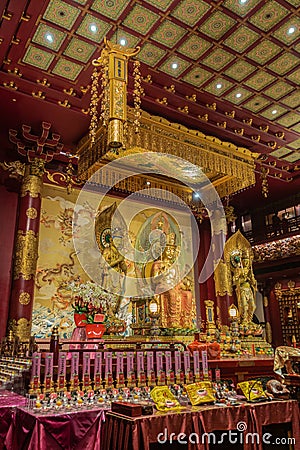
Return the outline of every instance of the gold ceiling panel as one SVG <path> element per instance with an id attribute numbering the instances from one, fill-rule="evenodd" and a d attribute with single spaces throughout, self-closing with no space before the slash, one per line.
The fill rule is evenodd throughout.
<path id="1" fill-rule="evenodd" d="M 103 47 L 104 36 L 115 43 L 123 39 L 128 47 L 142 46 L 138 58 L 141 62 L 141 71 L 145 80 L 151 75 L 145 100 L 155 101 L 167 97 L 158 114 L 167 117 L 171 107 L 176 110 L 176 121 L 188 123 L 190 117 L 197 128 L 204 130 L 206 122 L 210 128 L 218 136 L 243 128 L 245 118 L 252 120 L 252 129 L 245 127 L 245 134 L 239 136 L 239 142 L 265 154 L 269 154 L 268 142 L 273 142 L 278 135 L 285 135 L 284 142 L 276 141 L 277 146 L 282 146 L 296 138 L 300 130 L 299 110 L 300 62 L 300 23 L 299 12 L 300 0 L 247 0 L 244 4 L 237 0 L 212 1 L 206 0 L 109 0 L 27 0 L 26 5 L 32 15 L 30 21 L 22 21 L 12 30 L 2 38 L 1 48 L 5 57 L 1 72 L 1 84 L 3 88 L 15 89 L 32 98 L 32 93 L 41 90 L 36 81 L 46 79 L 51 81 L 51 95 L 47 94 L 43 104 L 61 104 L 65 99 L 62 95 L 64 88 L 68 91 L 72 88 L 75 95 L 69 102 L 70 109 L 81 115 L 88 113 L 89 89 L 82 95 L 81 86 L 89 87 L 92 68 L 91 60 L 99 55 Z M 13 10 L 14 17 L 22 16 L 21 2 L 8 2 L 11 8 L 19 9 L 19 15 Z M 269 133 L 261 134 L 259 128 L 261 123 L 269 125 Z M 171 93 L 161 92 L 164 87 L 173 85 L 177 88 Z M 234 123 L 228 119 L 227 111 L 235 111 Z M 207 104 L 216 104 L 216 111 L 205 109 Z M 185 101 L 193 97 L 198 99 L 192 104 Z M 253 142 L 252 137 L 260 135 L 260 140 Z M 222 128 L 218 125 L 225 122 L 227 126 Z"/>
<path id="2" fill-rule="evenodd" d="M 171 0 L 139 2 L 135 0 L 107 2 L 100 0 L 77 0 L 77 8 L 64 1 L 48 0 L 44 12 L 36 23 L 36 31 L 31 41 L 48 48 L 47 53 L 42 54 L 43 62 L 23 54 L 23 62 L 49 72 L 49 63 L 62 49 L 65 56 L 88 63 L 88 55 L 83 59 L 70 48 L 71 39 L 74 33 L 87 39 L 86 48 L 93 41 L 100 44 L 105 36 L 112 40 L 125 39 L 132 48 L 142 44 L 141 59 L 142 63 L 163 72 L 176 80 L 189 83 L 196 89 L 203 89 L 219 98 L 220 92 L 215 87 L 220 77 L 224 80 L 223 86 L 235 88 L 261 90 L 268 88 L 267 94 L 273 101 L 280 98 L 276 89 L 272 87 L 272 82 L 283 83 L 284 88 L 283 95 L 299 87 L 300 47 L 297 41 L 300 35 L 300 20 L 295 10 L 299 5 L 297 0 L 289 0 L 289 6 L 278 0 L 249 0 L 243 4 L 237 0 L 227 0 L 215 6 L 207 0 L 178 0 L 175 5 Z M 207 76 L 202 84 L 197 75 L 194 80 L 188 75 L 198 69 L 206 73 L 208 68 L 216 78 L 209 85 Z M 243 109 L 248 104 L 237 100 L 227 91 L 226 100 Z M 291 111 L 295 109 L 295 102 L 289 102 L 287 97 L 283 106 Z M 266 109 L 269 104 L 267 97 L 262 109 L 250 107 L 250 111 L 257 113 Z M 53 41 L 48 41 L 44 31 L 48 27 L 54 36 Z M 178 59 L 177 69 L 172 69 L 171 64 Z M 117 29 L 112 30 L 114 21 L 119 21 Z M 93 24 L 98 31 L 90 31 Z M 236 86 L 231 86 L 232 79 L 236 82 Z M 72 74 L 69 80 L 75 80 Z M 275 123 L 277 118 L 271 117 Z M 83 73 L 78 78 L 79 83 Z"/>

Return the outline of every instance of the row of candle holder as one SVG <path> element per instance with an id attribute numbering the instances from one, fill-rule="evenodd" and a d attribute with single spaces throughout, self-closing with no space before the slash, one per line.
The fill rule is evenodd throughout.
<path id="1" fill-rule="evenodd" d="M 115 357 L 112 351 L 105 352 L 95 352 L 92 359 L 90 352 L 82 352 L 82 362 L 79 366 L 79 352 L 72 352 L 71 360 L 67 361 L 67 352 L 59 352 L 57 368 L 54 372 L 53 353 L 49 352 L 45 353 L 43 358 L 44 366 L 42 371 L 42 359 L 41 354 L 37 352 L 33 354 L 32 363 L 32 370 L 30 386 L 30 394 L 36 394 L 42 392 L 47 393 L 53 391 L 59 392 L 67 390 L 75 391 L 80 387 L 82 390 L 108 388 L 155 386 L 190 383 L 196 382 L 209 376 L 206 351 L 202 351 L 201 358 L 198 351 L 193 352 L 192 359 L 189 351 L 175 351 L 173 360 L 172 351 L 158 352 L 148 351 L 145 355 L 143 351 L 131 352 L 116 352 Z M 71 380 L 67 380 L 67 365 L 68 367 L 68 376 Z M 116 364 L 113 370 L 113 357 Z"/>
<path id="2" fill-rule="evenodd" d="M 126 387 L 117 389 L 117 388 L 100 389 L 96 391 L 92 389 L 85 391 L 80 390 L 74 391 L 66 391 L 58 393 L 52 392 L 47 394 L 39 393 L 36 395 L 27 395 L 27 408 L 39 413 L 50 413 L 54 412 L 94 408 L 110 408 L 113 401 L 122 401 L 136 403 L 148 401 L 149 403 L 151 401 L 150 394 L 151 389 L 147 386 L 141 388 L 137 387 L 130 389 Z"/>
<path id="3" fill-rule="evenodd" d="M 139 404 L 154 404 L 151 395 L 152 387 L 144 386 L 145 387 L 121 388 L 111 388 L 95 390 L 91 389 L 85 391 L 79 390 L 58 392 L 60 393 L 53 392 L 46 394 L 40 393 L 35 396 L 29 396 L 27 407 L 37 414 L 46 414 L 61 413 L 93 408 L 110 409 L 112 402 L 127 402 Z M 223 381 L 211 383 L 206 381 L 204 384 L 212 389 L 214 403 L 221 406 L 230 406 L 239 404 L 239 397 L 233 385 L 228 382 Z M 173 395 L 181 406 L 187 407 L 190 402 L 188 391 L 188 385 L 173 384 L 175 385 L 165 386 Z M 198 392 L 204 393 L 202 383 L 198 383 Z"/>

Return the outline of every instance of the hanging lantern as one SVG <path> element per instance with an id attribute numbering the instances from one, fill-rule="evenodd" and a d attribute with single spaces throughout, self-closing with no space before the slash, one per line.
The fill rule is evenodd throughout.
<path id="1" fill-rule="evenodd" d="M 101 53 L 100 57 L 92 62 L 95 69 L 92 76 L 91 101 L 90 108 L 91 119 L 90 130 L 91 144 L 95 143 L 95 137 L 98 124 L 98 109 L 99 101 L 101 104 L 101 111 L 100 116 L 103 126 L 107 126 L 107 147 L 114 149 L 118 149 L 124 145 L 124 129 L 127 119 L 127 95 L 128 73 L 128 62 L 129 58 L 138 54 L 141 47 L 133 48 L 127 48 L 104 39 L 105 46 Z M 99 77 L 101 82 L 101 94 L 98 93 Z"/>

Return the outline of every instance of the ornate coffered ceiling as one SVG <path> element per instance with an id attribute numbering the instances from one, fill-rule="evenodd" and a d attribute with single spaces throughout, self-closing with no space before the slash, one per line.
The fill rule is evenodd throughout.
<path id="1" fill-rule="evenodd" d="M 144 0 L 11 0 L 4 0 L 0 6 L 1 27 L 0 32 L 0 93 L 6 103 L 6 112 L 1 123 L 1 135 L 8 135 L 8 128 L 17 121 L 34 126 L 38 119 L 37 112 L 51 121 L 54 130 L 60 134 L 65 145 L 65 152 L 73 152 L 79 140 L 88 130 L 89 85 L 92 68 L 91 61 L 100 55 L 104 36 L 115 42 L 123 39 L 126 45 L 133 47 L 139 45 L 141 50 L 137 57 L 140 61 L 145 95 L 142 100 L 142 108 L 147 111 L 259 153 L 257 171 L 264 167 L 268 170 L 268 176 L 287 181 L 295 180 L 300 174 L 300 21 L 299 13 L 300 0 Z M 132 79 L 130 74 L 129 85 L 129 103 L 131 103 Z"/>

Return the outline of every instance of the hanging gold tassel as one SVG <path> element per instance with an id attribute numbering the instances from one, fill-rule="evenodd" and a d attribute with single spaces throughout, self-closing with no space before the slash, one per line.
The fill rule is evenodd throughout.
<path id="1" fill-rule="evenodd" d="M 268 196 L 269 192 L 267 176 L 269 173 L 269 169 L 265 169 L 263 166 L 261 169 L 261 175 L 260 173 L 262 188 L 262 194 L 266 199 Z"/>
<path id="2" fill-rule="evenodd" d="M 134 88 L 133 92 L 134 106 L 134 125 L 135 133 L 138 133 L 140 129 L 141 106 L 141 97 L 144 93 L 144 90 L 141 85 L 142 77 L 141 79 L 140 66 L 140 62 L 136 60 L 134 62 L 133 78 L 134 76 Z"/>

